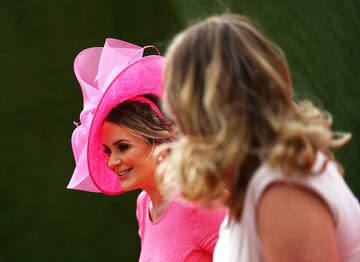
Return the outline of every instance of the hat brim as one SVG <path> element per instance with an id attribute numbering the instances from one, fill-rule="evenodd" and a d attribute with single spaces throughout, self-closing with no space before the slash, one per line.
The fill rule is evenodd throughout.
<path id="1" fill-rule="evenodd" d="M 88 167 L 91 178 L 97 188 L 102 192 L 109 195 L 115 195 L 123 193 L 118 175 L 108 168 L 107 163 L 107 156 L 104 152 L 101 140 L 101 128 L 106 117 L 113 108 L 124 101 L 136 96 L 147 94 L 151 94 L 160 96 L 162 88 L 162 74 L 164 63 L 164 58 L 156 55 L 151 55 L 142 58 L 129 65 L 118 74 L 103 95 L 95 112 L 89 132 L 87 157 L 88 161 Z"/>

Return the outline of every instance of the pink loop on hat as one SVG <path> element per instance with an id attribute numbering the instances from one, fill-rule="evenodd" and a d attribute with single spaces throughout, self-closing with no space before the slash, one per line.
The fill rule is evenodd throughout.
<path id="1" fill-rule="evenodd" d="M 139 58 L 137 58 L 140 52 L 141 52 L 141 56 L 145 50 L 145 49 L 152 48 L 156 50 L 157 54 L 158 55 L 160 56 L 161 55 L 159 51 L 156 47 L 151 45 L 146 45 L 148 46 L 145 46 L 134 53 L 133 55 L 129 60 L 129 65 L 132 62 L 136 61 Z"/>
<path id="2" fill-rule="evenodd" d="M 158 55 L 154 55 L 143 57 L 143 52 L 146 47 L 142 48 L 127 42 L 115 39 L 106 39 L 104 47 L 90 48 L 83 51 L 77 56 L 74 62 L 74 70 L 81 87 L 84 100 L 84 108 L 80 115 L 80 124 L 75 128 L 72 138 L 72 145 L 76 166 L 68 188 L 93 192 L 100 192 L 112 195 L 122 193 L 118 177 L 107 166 L 107 157 L 104 152 L 100 137 L 101 127 L 105 118 L 112 108 L 126 100 L 146 94 L 151 94 L 159 96 L 161 92 L 162 72 L 164 61 L 163 57 Z"/>

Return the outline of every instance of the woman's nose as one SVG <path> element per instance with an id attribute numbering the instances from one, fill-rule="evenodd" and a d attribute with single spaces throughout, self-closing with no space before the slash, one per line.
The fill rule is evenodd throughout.
<path id="1" fill-rule="evenodd" d="M 113 170 L 113 169 L 121 163 L 121 161 L 120 157 L 116 156 L 115 154 L 111 154 L 108 161 L 108 167 Z"/>

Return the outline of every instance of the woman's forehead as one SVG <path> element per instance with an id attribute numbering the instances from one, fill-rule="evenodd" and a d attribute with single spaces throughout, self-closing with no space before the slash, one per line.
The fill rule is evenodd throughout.
<path id="1" fill-rule="evenodd" d="M 104 142 L 108 142 L 112 143 L 112 141 L 117 140 L 126 140 L 132 142 L 136 142 L 144 140 L 141 135 L 136 132 L 136 131 L 120 125 L 109 122 L 104 122 L 103 127 L 102 125 L 101 133 L 102 141 Z"/>

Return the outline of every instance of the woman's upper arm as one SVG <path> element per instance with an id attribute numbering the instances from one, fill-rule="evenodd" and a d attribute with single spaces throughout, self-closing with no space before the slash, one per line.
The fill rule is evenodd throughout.
<path id="1" fill-rule="evenodd" d="M 201 249 L 211 254 L 213 254 L 216 243 L 218 239 L 220 226 L 225 216 L 226 212 L 225 208 L 214 208 L 210 209 L 202 207 L 197 207 L 199 208 L 194 209 L 194 213 L 193 220 L 191 224 L 191 229 L 196 237 L 196 241 Z"/>
<path id="2" fill-rule="evenodd" d="M 263 251 L 266 261 L 328 261 L 339 261 L 334 220 L 330 210 L 323 200 L 313 192 L 301 187 L 278 183 L 269 186 L 263 194 L 261 199 L 257 208 L 257 225 Z"/>

